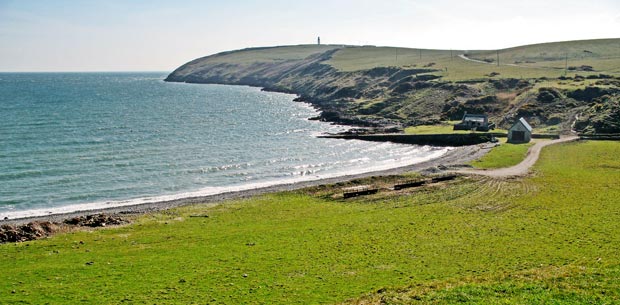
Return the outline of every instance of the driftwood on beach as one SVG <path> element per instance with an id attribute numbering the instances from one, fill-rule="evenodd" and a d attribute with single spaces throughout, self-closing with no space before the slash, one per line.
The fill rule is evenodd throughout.
<path id="1" fill-rule="evenodd" d="M 361 186 L 357 186 L 343 189 L 343 196 L 344 198 L 348 198 L 362 196 L 366 195 L 375 194 L 378 192 L 378 188 L 370 187 L 372 186 L 363 185 Z"/>
<path id="2" fill-rule="evenodd" d="M 444 175 L 436 176 L 426 179 L 422 179 L 424 178 L 418 179 L 410 180 L 398 183 L 393 186 L 393 190 L 400 190 L 408 188 L 419 187 L 427 184 L 453 180 L 459 176 L 456 174 L 446 174 Z"/>
<path id="3" fill-rule="evenodd" d="M 420 179 L 416 180 L 412 180 L 404 182 L 399 183 L 394 185 L 393 189 L 396 190 L 400 190 L 408 188 L 417 187 L 421 186 L 427 183 L 427 180 L 423 179 Z"/>

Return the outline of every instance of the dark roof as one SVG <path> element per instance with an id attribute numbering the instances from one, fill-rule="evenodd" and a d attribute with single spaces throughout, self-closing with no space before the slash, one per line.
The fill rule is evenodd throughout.
<path id="1" fill-rule="evenodd" d="M 463 119 L 468 118 L 466 117 L 481 118 L 485 118 L 488 116 L 484 114 L 464 114 Z"/>

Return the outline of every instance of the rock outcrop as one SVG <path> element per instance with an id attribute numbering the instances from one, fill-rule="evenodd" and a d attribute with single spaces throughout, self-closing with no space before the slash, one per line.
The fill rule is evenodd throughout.
<path id="1" fill-rule="evenodd" d="M 592 105 L 582 112 L 575 124 L 575 130 L 583 134 L 620 134 L 620 95 L 606 95 L 601 97 L 594 99 Z"/>
<path id="2" fill-rule="evenodd" d="M 33 221 L 26 224 L 17 225 L 13 224 L 4 224 L 0 226 L 0 243 L 17 242 L 23 242 L 43 238 L 60 231 L 66 231 L 76 227 L 102 227 L 125 224 L 127 221 L 119 216 L 104 214 L 91 215 L 74 217 L 65 220 L 61 223 L 46 221 Z"/>

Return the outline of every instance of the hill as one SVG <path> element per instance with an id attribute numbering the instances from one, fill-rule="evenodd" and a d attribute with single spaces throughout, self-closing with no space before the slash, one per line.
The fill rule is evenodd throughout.
<path id="1" fill-rule="evenodd" d="M 216 54 L 194 60 L 180 67 L 168 76 L 167 81 L 245 85 L 257 86 L 272 90 L 299 94 L 302 100 L 313 104 L 322 110 L 321 120 L 346 124 L 368 126 L 382 126 L 395 125 L 401 127 L 438 124 L 444 121 L 459 119 L 466 112 L 488 113 L 501 127 L 507 127 L 517 118 L 523 116 L 540 130 L 559 132 L 568 131 L 580 113 L 597 111 L 591 107 L 609 100 L 617 102 L 620 89 L 620 39 L 600 39 L 539 44 L 492 51 L 436 50 L 366 46 L 306 45 L 247 49 Z M 583 131 L 594 133 L 599 132 L 596 127 L 586 122 L 578 125 Z"/>

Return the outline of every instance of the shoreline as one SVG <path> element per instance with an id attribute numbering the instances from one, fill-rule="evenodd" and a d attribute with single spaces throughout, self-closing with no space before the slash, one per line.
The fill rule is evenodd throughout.
<path id="1" fill-rule="evenodd" d="M 134 205 L 95 209 L 30 217 L 0 220 L 0 225 L 7 224 L 18 225 L 36 221 L 61 222 L 66 219 L 76 217 L 102 213 L 116 215 L 142 214 L 166 210 L 177 207 L 198 204 L 216 204 L 227 200 L 247 198 L 258 195 L 286 191 L 291 191 L 326 184 L 333 184 L 363 178 L 375 176 L 384 176 L 402 174 L 408 172 L 414 172 L 429 173 L 441 171 L 438 167 L 448 167 L 461 165 L 479 158 L 488 152 L 490 143 L 457 147 L 449 151 L 440 157 L 422 162 L 390 169 L 369 172 L 314 180 L 283 184 L 238 191 L 226 192 L 218 194 L 147 203 Z"/>

